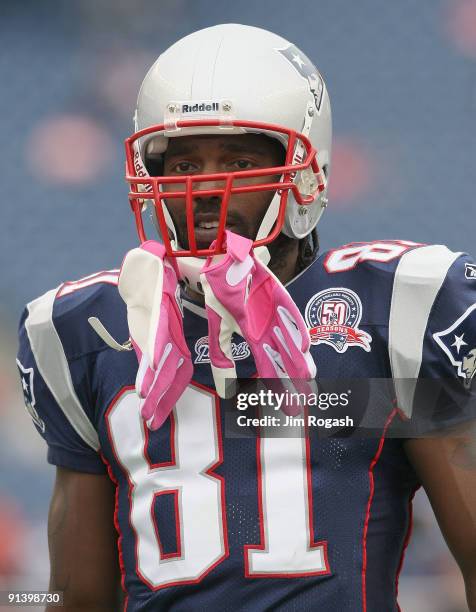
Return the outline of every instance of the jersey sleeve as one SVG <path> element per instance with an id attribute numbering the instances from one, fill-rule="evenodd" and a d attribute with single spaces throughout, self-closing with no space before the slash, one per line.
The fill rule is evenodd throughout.
<path id="1" fill-rule="evenodd" d="M 391 305 L 389 327 L 389 351 L 398 405 L 406 416 L 417 420 L 420 434 L 457 425 L 476 418 L 476 264 L 468 255 L 452 252 L 439 244 L 416 249 L 403 256 L 396 270 Z"/>
<path id="2" fill-rule="evenodd" d="M 49 463 L 78 471 L 99 474 L 107 473 L 99 453 L 100 447 L 98 435 L 93 423 L 94 407 L 87 404 L 88 391 L 81 388 L 87 384 L 88 378 L 86 374 L 87 364 L 75 363 L 73 378 L 71 365 L 66 356 L 61 339 L 55 327 L 53 316 L 53 306 L 57 288 L 28 304 L 21 318 L 19 330 L 19 347 L 17 362 L 26 407 L 38 431 L 47 443 L 48 448 L 47 459 Z M 80 373 L 82 367 L 85 372 L 83 377 Z"/>

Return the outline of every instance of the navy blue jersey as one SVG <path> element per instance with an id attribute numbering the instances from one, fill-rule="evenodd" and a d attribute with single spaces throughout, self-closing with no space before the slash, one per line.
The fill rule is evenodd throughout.
<path id="1" fill-rule="evenodd" d="M 144 427 L 134 386 L 138 363 L 134 352 L 117 352 L 105 345 L 88 324 L 88 317 L 97 316 L 120 343 L 128 338 L 125 306 L 117 291 L 117 271 L 104 272 L 52 290 L 28 305 L 21 321 L 18 362 L 28 411 L 48 445 L 49 463 L 91 473 L 108 473 L 117 486 L 116 519 L 128 612 L 210 610 L 319 610 L 384 612 L 397 610 L 398 577 L 411 524 L 411 500 L 419 481 L 405 456 L 402 439 L 384 437 L 398 410 L 410 417 L 418 394 L 417 378 L 451 378 L 468 394 L 476 368 L 476 281 L 469 258 L 440 246 L 423 246 L 401 240 L 349 245 L 322 255 L 287 287 L 308 325 L 319 378 L 395 379 L 396 404 L 382 402 L 381 430 L 372 438 L 330 437 L 236 437 L 224 435 L 224 407 L 214 391 L 208 355 L 207 326 L 204 308 L 185 299 L 184 329 L 195 366 L 193 380 L 162 428 L 153 432 Z M 247 343 L 236 337 L 232 350 L 240 377 L 254 376 L 254 365 Z M 455 408 L 445 414 L 445 424 L 458 424 L 468 416 Z"/>

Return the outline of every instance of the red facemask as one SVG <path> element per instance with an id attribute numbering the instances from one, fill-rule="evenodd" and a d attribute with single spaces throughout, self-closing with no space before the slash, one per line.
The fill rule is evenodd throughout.
<path id="1" fill-rule="evenodd" d="M 142 214 L 144 200 L 153 200 L 163 243 L 169 256 L 182 257 L 190 256 L 203 257 L 225 252 L 223 242 L 225 234 L 228 206 L 231 195 L 261 191 L 277 191 L 280 197 L 278 213 L 273 227 L 267 236 L 254 241 L 254 247 L 267 245 L 277 238 L 283 226 L 288 195 L 291 190 L 297 204 L 304 206 L 311 204 L 319 193 L 325 189 L 325 183 L 316 159 L 317 153 L 306 136 L 295 131 L 274 125 L 248 121 L 231 121 L 226 125 L 270 134 L 275 133 L 284 136 L 287 143 L 284 165 L 275 167 L 213 174 L 195 174 L 175 176 L 149 176 L 140 155 L 137 141 L 152 134 L 163 134 L 168 128 L 164 125 L 156 125 L 137 132 L 125 140 L 126 154 L 126 180 L 130 186 L 128 197 L 134 214 L 138 233 L 141 242 L 147 241 Z M 201 249 L 197 247 L 194 224 L 194 198 L 203 197 L 217 196 L 220 201 L 219 221 L 214 248 Z M 173 248 L 169 235 L 170 233 L 164 213 L 167 199 L 177 198 L 185 200 L 188 240 L 189 250 Z M 294 180 L 297 173 L 310 168 L 315 178 L 315 189 L 303 195 Z M 176 123 L 176 128 L 218 127 L 223 124 L 218 120 L 183 120 Z M 269 176 L 280 175 L 279 181 L 248 185 L 243 185 L 243 179 Z M 200 183 L 212 182 L 223 186 L 210 189 L 200 189 Z M 177 190 L 162 191 L 162 186 L 167 185 L 169 190 L 176 183 Z M 234 184 L 239 179 L 240 185 Z"/>

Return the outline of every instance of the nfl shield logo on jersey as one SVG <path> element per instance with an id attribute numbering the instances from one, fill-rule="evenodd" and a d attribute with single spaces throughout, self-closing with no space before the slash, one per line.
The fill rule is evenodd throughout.
<path id="1" fill-rule="evenodd" d="M 45 423 L 39 416 L 35 408 L 35 399 L 33 385 L 33 379 L 34 373 L 33 368 L 25 368 L 17 358 L 16 362 L 20 372 L 21 381 L 25 405 L 33 421 L 41 431 L 43 434 L 45 431 Z"/>
<path id="2" fill-rule="evenodd" d="M 433 337 L 437 343 L 443 350 L 452 364 L 456 369 L 459 376 L 464 379 L 464 385 L 468 390 L 476 373 L 476 304 L 474 304 L 466 310 L 464 314 L 460 317 L 447 329 L 433 334 Z"/>
<path id="3" fill-rule="evenodd" d="M 372 337 L 368 333 L 358 328 L 362 314 L 362 305 L 359 296 L 350 289 L 339 287 L 324 290 L 313 296 L 309 301 L 305 310 L 305 318 L 308 326 L 312 344 L 317 345 L 322 343 L 330 345 L 339 353 L 344 353 L 349 346 L 359 346 L 369 353 Z"/>

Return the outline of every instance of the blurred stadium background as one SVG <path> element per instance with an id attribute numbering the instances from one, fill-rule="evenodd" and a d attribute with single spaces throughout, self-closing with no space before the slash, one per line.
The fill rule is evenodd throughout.
<path id="1" fill-rule="evenodd" d="M 268 28 L 290 39 L 314 59 L 326 79 L 333 106 L 335 137 L 330 206 L 320 225 L 321 247 L 380 238 L 397 238 L 436 243 L 475 254 L 474 161 L 476 157 L 476 0 L 448 0 L 381 2 L 374 0 L 308 0 L 241 0 L 222 2 L 207 0 L 23 0 L 17 3 L 0 0 L 0 54 L 1 194 L 0 255 L 2 263 L 0 282 L 0 588 L 45 589 L 48 572 L 46 517 L 55 468 L 46 464 L 44 447 L 23 407 L 14 363 L 17 321 L 24 303 L 63 281 L 120 264 L 124 252 L 135 244 L 135 234 L 126 196 L 122 141 L 131 131 L 135 96 L 143 75 L 156 56 L 176 39 L 196 29 L 221 22 L 239 22 Z M 400 583 L 400 605 L 404 612 L 458 612 L 466 610 L 462 581 L 437 528 L 425 495 L 417 494 L 414 531 Z"/>

